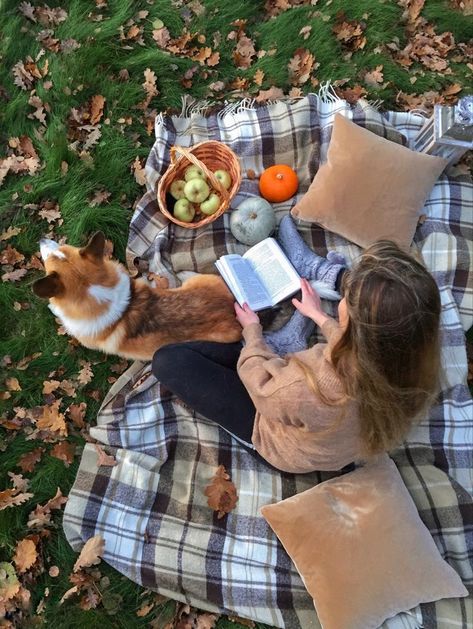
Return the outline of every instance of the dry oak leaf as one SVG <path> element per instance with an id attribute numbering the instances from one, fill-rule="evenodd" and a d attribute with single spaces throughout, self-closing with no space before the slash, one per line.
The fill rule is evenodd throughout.
<path id="1" fill-rule="evenodd" d="M 13 559 L 17 569 L 21 574 L 33 566 L 37 559 L 38 555 L 35 543 L 30 539 L 23 539 L 18 542 Z"/>
<path id="2" fill-rule="evenodd" d="M 62 219 L 59 207 L 57 203 L 51 201 L 47 201 L 43 203 L 42 208 L 38 213 L 40 217 L 47 221 L 49 224 Z M 61 225 L 63 221 L 62 220 L 58 223 Z"/>
<path id="3" fill-rule="evenodd" d="M 11 281 L 9 282 L 14 282 L 19 280 L 26 275 L 28 269 L 22 268 L 9 272 L 5 273 L 1 276 L 2 281 L 4 282 Z"/>
<path id="4" fill-rule="evenodd" d="M 118 464 L 114 456 L 107 454 L 99 444 L 93 444 L 96 450 L 98 455 L 97 464 L 99 466 L 114 466 Z"/>
<path id="5" fill-rule="evenodd" d="M 235 508 L 238 498 L 235 486 L 227 473 L 223 465 L 219 465 L 215 475 L 209 484 L 205 489 L 204 493 L 208 499 L 208 504 L 211 509 L 218 512 L 217 517 L 221 518 Z"/>
<path id="6" fill-rule="evenodd" d="M 87 361 L 81 360 L 80 363 L 82 367 L 78 375 L 78 380 L 80 384 L 85 385 L 91 382 L 94 376 L 93 372 L 91 368 L 91 364 Z"/>
<path id="7" fill-rule="evenodd" d="M 103 115 L 103 110 L 106 99 L 101 95 L 95 95 L 91 97 L 91 102 L 90 106 L 91 110 L 90 117 L 90 124 L 95 125 L 99 122 Z"/>
<path id="8" fill-rule="evenodd" d="M 17 595 L 20 590 L 20 584 L 12 564 L 7 562 L 0 562 L 0 599 L 1 607 L 4 607 L 4 603 Z"/>
<path id="9" fill-rule="evenodd" d="M 62 436 L 67 436 L 67 428 L 64 416 L 59 410 L 61 400 L 57 399 L 53 404 L 44 406 L 42 414 L 36 422 L 36 425 L 39 430 L 45 430 L 57 433 Z"/>
<path id="10" fill-rule="evenodd" d="M 77 572 L 80 568 L 87 567 L 98 564 L 99 563 L 104 552 L 105 542 L 102 536 L 99 534 L 87 540 L 81 551 L 79 556 L 76 561 L 73 568 L 73 572 Z"/>
<path id="11" fill-rule="evenodd" d="M 75 451 L 75 445 L 66 441 L 59 442 L 61 443 L 56 443 L 50 452 L 50 455 L 58 459 L 63 461 L 67 468 L 73 462 Z"/>
<path id="12" fill-rule="evenodd" d="M 51 524 L 51 510 L 59 510 L 67 501 L 67 497 L 63 496 L 61 490 L 58 488 L 54 497 L 50 499 L 43 505 L 38 504 L 32 513 L 30 513 L 27 524 L 28 528 L 42 528 L 47 525 Z"/>
<path id="13" fill-rule="evenodd" d="M 283 89 L 273 86 L 267 90 L 260 90 L 255 98 L 256 102 L 274 101 L 284 97 Z"/>
<path id="14" fill-rule="evenodd" d="M 45 381 L 43 382 L 43 386 L 42 393 L 48 395 L 52 393 L 57 390 L 60 385 L 60 381 L 55 380 L 51 380 L 49 381 Z"/>
<path id="15" fill-rule="evenodd" d="M 79 428 L 83 428 L 85 425 L 84 419 L 87 406 L 86 402 L 81 402 L 78 404 L 71 404 L 66 411 L 69 415 L 74 425 Z"/>
<path id="16" fill-rule="evenodd" d="M 13 378 L 7 378 L 5 381 L 6 386 L 9 391 L 21 391 L 22 389 L 17 378 L 11 377 Z"/>
<path id="17" fill-rule="evenodd" d="M 138 155 L 133 163 L 132 167 L 134 174 L 135 180 L 138 184 L 138 185 L 142 186 L 146 185 L 147 180 L 145 170 L 142 165 L 140 161 Z"/>
<path id="18" fill-rule="evenodd" d="M 18 489 L 14 488 L 10 488 L 0 492 L 0 511 L 7 508 L 19 505 L 30 499 L 34 495 L 31 493 L 23 492 L 18 494 Z"/>
<path id="19" fill-rule="evenodd" d="M 4 241 L 9 239 L 21 233 L 22 229 L 17 227 L 10 227 L 5 231 L 0 234 L 0 241 Z"/>
<path id="20" fill-rule="evenodd" d="M 25 256 L 9 245 L 0 253 L 0 264 L 5 265 L 15 265 L 21 262 L 25 259 Z"/>
<path id="21" fill-rule="evenodd" d="M 32 472 L 37 464 L 40 460 L 44 451 L 43 447 L 39 447 L 24 454 L 20 457 L 18 461 L 17 466 L 21 468 L 23 472 Z"/>
<path id="22" fill-rule="evenodd" d="M 259 69 L 257 69 L 255 73 L 253 78 L 256 85 L 260 87 L 262 84 L 265 74 L 263 70 Z"/>
<path id="23" fill-rule="evenodd" d="M 383 65 L 378 65 L 375 69 L 365 74 L 363 79 L 366 84 L 371 87 L 378 87 L 383 81 Z"/>
<path id="24" fill-rule="evenodd" d="M 319 64 L 314 65 L 315 59 L 308 49 L 300 48 L 295 51 L 293 56 L 288 63 L 289 77 L 292 84 L 301 85 L 308 81 L 311 72 L 313 68 L 316 69 Z"/>

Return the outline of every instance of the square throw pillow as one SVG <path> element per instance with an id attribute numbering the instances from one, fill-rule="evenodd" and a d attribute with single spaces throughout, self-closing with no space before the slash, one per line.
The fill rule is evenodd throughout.
<path id="1" fill-rule="evenodd" d="M 262 507 L 261 512 L 290 556 L 312 598 L 323 629 L 376 629 L 387 619 L 402 611 L 408 610 L 421 603 L 452 597 L 465 597 L 468 593 L 457 573 L 442 558 L 428 530 L 420 519 L 416 508 L 393 461 L 386 455 L 376 461 L 343 476 L 326 481 L 309 490 L 278 503 Z"/>
<path id="2" fill-rule="evenodd" d="M 401 145 L 381 137 L 355 124 L 340 114 L 336 114 L 326 162 L 320 166 L 307 192 L 291 211 L 295 218 L 319 224 L 326 229 L 337 233 L 364 248 L 379 239 L 390 239 L 406 250 L 410 247 L 420 213 L 437 179 L 448 163 L 442 158 L 415 152 Z"/>

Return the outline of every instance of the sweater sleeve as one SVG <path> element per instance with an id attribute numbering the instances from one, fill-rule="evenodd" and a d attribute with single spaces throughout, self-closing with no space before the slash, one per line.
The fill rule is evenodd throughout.
<path id="1" fill-rule="evenodd" d="M 288 361 L 274 353 L 266 344 L 262 335 L 262 327 L 258 324 L 251 324 L 242 331 L 246 343 L 240 354 L 237 366 L 238 374 L 254 403 L 257 410 L 262 414 L 270 416 L 276 420 L 286 415 L 285 397 L 287 396 L 287 387 L 303 377 L 302 374 L 295 374 L 294 369 L 288 365 Z"/>

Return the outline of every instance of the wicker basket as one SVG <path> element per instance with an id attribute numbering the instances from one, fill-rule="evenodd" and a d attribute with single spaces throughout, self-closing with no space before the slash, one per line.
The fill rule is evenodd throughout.
<path id="1" fill-rule="evenodd" d="M 217 141 L 205 141 L 197 144 L 190 148 L 186 148 L 178 146 L 173 146 L 170 151 L 171 163 L 159 182 L 157 190 L 157 199 L 160 210 L 168 219 L 184 228 L 195 229 L 206 225 L 214 221 L 225 212 L 240 186 L 241 182 L 241 171 L 239 161 L 234 152 L 226 145 Z M 212 187 L 218 192 L 222 200 L 221 204 L 217 211 L 211 215 L 205 216 L 202 220 L 190 223 L 179 220 L 167 209 L 166 196 L 172 182 L 176 179 L 183 179 L 185 170 L 191 163 L 203 170 Z M 229 189 L 225 190 L 212 172 L 219 169 L 226 170 L 229 174 L 232 182 Z M 177 157 L 177 153 L 181 153 L 181 157 Z"/>

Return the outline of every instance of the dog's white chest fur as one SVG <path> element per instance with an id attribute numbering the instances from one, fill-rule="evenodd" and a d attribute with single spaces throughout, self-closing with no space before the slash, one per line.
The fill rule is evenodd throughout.
<path id="1" fill-rule="evenodd" d="M 119 280 L 115 286 L 111 287 L 106 287 L 99 285 L 91 285 L 88 290 L 90 296 L 94 298 L 99 304 L 110 303 L 106 311 L 94 319 L 87 319 L 73 318 L 65 314 L 60 306 L 49 303 L 49 307 L 54 315 L 58 317 L 69 334 L 78 338 L 83 337 L 94 337 L 98 335 L 121 318 L 128 306 L 131 297 L 130 282 L 130 277 L 125 273 L 119 272 Z"/>

